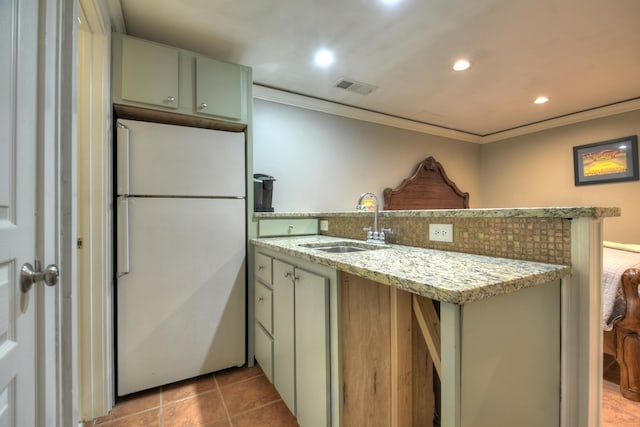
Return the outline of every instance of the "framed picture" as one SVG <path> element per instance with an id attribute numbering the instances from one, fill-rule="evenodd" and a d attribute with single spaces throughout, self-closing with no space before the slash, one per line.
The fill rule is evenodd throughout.
<path id="1" fill-rule="evenodd" d="M 639 180 L 638 168 L 638 140 L 637 135 L 573 147 L 575 186 L 584 185 Z"/>

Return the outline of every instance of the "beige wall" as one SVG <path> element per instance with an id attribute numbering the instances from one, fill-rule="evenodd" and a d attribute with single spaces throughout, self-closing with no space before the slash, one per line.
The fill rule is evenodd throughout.
<path id="1" fill-rule="evenodd" d="M 622 217 L 604 219 L 604 239 L 630 243 L 640 243 L 640 181 L 580 186 L 574 186 L 573 151 L 574 146 L 640 134 L 640 110 L 544 131 L 481 146 L 481 187 L 483 207 L 566 206 L 613 206 L 622 208 Z"/>
<path id="2" fill-rule="evenodd" d="M 557 206 L 614 206 L 622 208 L 622 217 L 604 219 L 605 239 L 629 243 L 640 243 L 640 222 L 636 213 L 640 211 L 640 181 L 582 186 L 574 186 L 573 159 L 573 146 L 640 134 L 640 110 L 552 129 L 494 143 L 479 145 L 303 109 L 256 99 L 254 103 L 254 171 L 276 176 L 273 205 L 280 212 L 327 211 L 354 210 L 358 196 L 365 191 L 375 192 L 382 202 L 382 192 L 385 187 L 396 186 L 411 173 L 416 163 L 431 155 L 442 163 L 449 176 L 461 190 L 470 192 L 470 205 L 475 208 Z"/>
<path id="3" fill-rule="evenodd" d="M 274 186 L 273 207 L 280 212 L 325 211 L 345 211 L 354 210 L 358 197 L 365 191 L 374 192 L 383 204 L 382 193 L 385 187 L 395 187 L 412 172 L 415 165 L 430 155 L 443 164 L 448 175 L 462 191 L 470 192 L 470 206 L 481 207 L 480 190 L 480 145 L 424 134 L 260 100 L 254 99 L 254 172 L 272 175 L 277 179 Z"/>

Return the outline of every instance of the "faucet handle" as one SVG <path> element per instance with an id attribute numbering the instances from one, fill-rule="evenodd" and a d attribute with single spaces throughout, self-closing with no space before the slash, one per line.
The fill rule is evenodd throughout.
<path id="1" fill-rule="evenodd" d="M 373 238 L 373 232 L 371 227 L 365 227 L 364 226 L 363 231 L 367 231 L 367 240 L 369 240 Z"/>

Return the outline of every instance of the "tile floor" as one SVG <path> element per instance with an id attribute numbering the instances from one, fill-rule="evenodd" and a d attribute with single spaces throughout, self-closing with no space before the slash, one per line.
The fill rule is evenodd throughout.
<path id="1" fill-rule="evenodd" d="M 273 386 L 266 378 L 260 368 L 257 366 L 252 368 L 231 369 L 134 394 L 118 402 L 113 410 L 106 416 L 84 423 L 84 427 L 186 427 L 190 426 L 215 427 L 297 427 L 297 421 L 288 409 Z"/>
<path id="2" fill-rule="evenodd" d="M 281 399 L 273 386 L 266 378 L 260 368 L 256 367 L 231 369 L 165 386 L 153 390 L 137 393 L 117 403 L 116 407 L 106 416 L 84 423 L 84 427 L 189 427 L 297 427 L 296 420 Z M 615 360 L 605 357 L 603 368 L 605 381 L 603 387 L 602 427 L 637 427 L 640 416 L 640 402 L 634 402 L 623 398 L 620 394 L 618 385 L 613 382 L 618 375 Z"/>

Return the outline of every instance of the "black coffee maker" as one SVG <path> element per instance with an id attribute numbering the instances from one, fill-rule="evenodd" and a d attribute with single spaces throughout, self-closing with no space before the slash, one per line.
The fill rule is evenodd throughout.
<path id="1" fill-rule="evenodd" d="M 272 212 L 275 210 L 272 206 L 273 183 L 276 179 L 272 176 L 264 174 L 254 174 L 254 212 Z"/>

